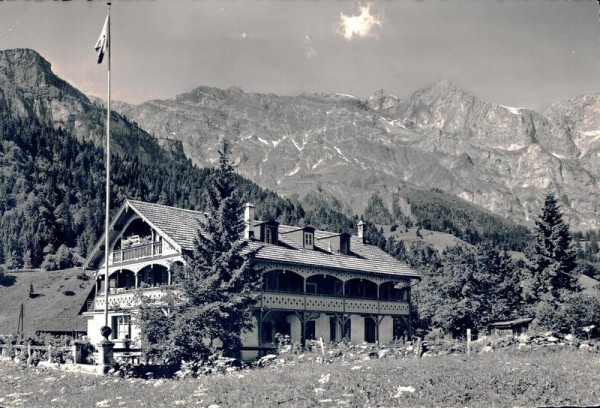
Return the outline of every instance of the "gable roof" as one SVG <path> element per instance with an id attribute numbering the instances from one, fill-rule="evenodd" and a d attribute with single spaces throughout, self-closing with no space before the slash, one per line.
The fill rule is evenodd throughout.
<path id="1" fill-rule="evenodd" d="M 112 245 L 118 238 L 123 227 L 131 216 L 129 209 L 145 221 L 169 242 L 179 249 L 188 250 L 193 250 L 195 235 L 199 224 L 206 216 L 201 212 L 189 210 L 158 204 L 149 203 L 141 201 L 127 199 L 117 212 L 110 223 L 109 234 L 109 245 Z M 91 252 L 83 265 L 83 269 L 92 268 L 102 263 L 104 255 L 105 234 L 103 233 Z"/>
<path id="2" fill-rule="evenodd" d="M 177 208 L 159 204 L 155 204 L 134 200 L 127 200 L 131 208 L 135 210 L 140 214 L 154 226 L 176 242 L 182 249 L 189 250 L 193 250 L 194 246 L 194 242 L 200 223 L 206 219 L 206 215 L 202 212 Z"/>
<path id="3" fill-rule="evenodd" d="M 399 261 L 374 245 L 366 244 L 359 238 L 351 235 L 351 253 L 347 255 L 330 252 L 327 239 L 342 235 L 331 231 L 314 230 L 315 237 L 314 249 L 304 249 L 301 244 L 294 241 L 288 233 L 304 229 L 296 226 L 279 225 L 279 244 L 270 244 L 251 239 L 249 247 L 255 252 L 255 258 L 259 261 L 267 261 L 307 266 L 314 266 L 331 269 L 407 277 L 420 279 L 420 275 L 407 264 Z M 170 239 L 182 249 L 190 251 L 194 249 L 194 241 L 200 223 L 205 220 L 207 215 L 199 211 L 187 210 L 169 206 L 134 200 L 127 200 L 111 225 L 118 225 L 117 220 L 123 212 L 123 208 L 130 208 L 139 215 L 166 238 Z M 95 248 L 84 266 L 87 266 L 92 258 L 98 259 L 97 251 L 103 253 L 102 248 Z M 261 224 L 258 220 L 255 225 Z"/>

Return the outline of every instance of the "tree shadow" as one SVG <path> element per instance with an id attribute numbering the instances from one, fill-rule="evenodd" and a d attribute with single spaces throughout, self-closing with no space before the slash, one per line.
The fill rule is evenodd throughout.
<path id="1" fill-rule="evenodd" d="M 8 287 L 13 286 L 16 281 L 16 277 L 11 275 L 1 274 L 0 275 L 0 286 Z"/>

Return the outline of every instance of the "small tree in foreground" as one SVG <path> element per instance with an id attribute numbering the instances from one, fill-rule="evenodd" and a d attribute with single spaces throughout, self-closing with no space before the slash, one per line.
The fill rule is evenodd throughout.
<path id="1" fill-rule="evenodd" d="M 243 218 L 243 204 L 234 191 L 234 170 L 228 159 L 228 146 L 226 142 L 220 155 L 219 167 L 211 177 L 208 192 L 207 216 L 199 224 L 193 254 L 187 257 L 185 266 L 177 270 L 176 274 L 179 284 L 178 292 L 174 296 L 174 300 L 160 311 L 143 308 L 140 314 L 140 319 L 160 320 L 160 329 L 151 328 L 148 322 L 141 324 L 149 329 L 144 334 L 146 343 L 155 353 L 171 360 L 204 360 L 219 346 L 226 356 L 239 357 L 242 344 L 241 335 L 244 331 L 251 328 L 251 309 L 256 300 L 252 292 L 259 284 L 259 274 L 252 266 L 248 242 L 242 239 L 245 226 Z"/>

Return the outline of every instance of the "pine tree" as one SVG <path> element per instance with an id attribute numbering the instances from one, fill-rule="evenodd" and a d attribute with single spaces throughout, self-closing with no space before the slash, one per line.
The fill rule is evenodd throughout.
<path id="1" fill-rule="evenodd" d="M 482 312 L 479 317 L 480 325 L 483 328 L 493 321 L 504 320 L 521 317 L 522 307 L 522 290 L 520 285 L 521 271 L 516 266 L 507 252 L 501 250 L 494 244 L 487 242 L 477 245 L 475 258 L 476 268 L 473 278 L 477 285 L 477 292 L 481 300 L 481 308 Z"/>
<path id="2" fill-rule="evenodd" d="M 576 265 L 576 252 L 571 244 L 572 240 L 568 225 L 564 221 L 558 204 L 553 194 L 549 194 L 545 200 L 544 206 L 535 227 L 532 243 L 528 249 L 528 268 L 530 276 L 528 282 L 528 300 L 535 303 L 540 301 L 553 302 L 562 298 L 567 294 L 571 293 L 577 289 L 577 279 L 574 273 Z"/>
<path id="3" fill-rule="evenodd" d="M 200 223 L 193 255 L 187 259 L 186 265 L 180 273 L 181 288 L 187 305 L 176 326 L 176 332 L 173 337 L 177 349 L 191 344 L 191 353 L 184 352 L 185 357 L 202 358 L 214 345 L 213 340 L 218 340 L 225 355 L 238 357 L 242 345 L 240 337 L 243 331 L 251 328 L 251 306 L 256 302 L 252 290 L 258 287 L 259 277 L 258 272 L 252 267 L 248 249 L 248 242 L 242 239 L 245 226 L 243 218 L 243 204 L 235 194 L 234 170 L 228 159 L 228 146 L 226 142 L 220 155 L 219 169 L 211 177 L 207 203 L 208 216 Z M 206 339 L 211 339 L 211 344 L 206 347 Z"/>

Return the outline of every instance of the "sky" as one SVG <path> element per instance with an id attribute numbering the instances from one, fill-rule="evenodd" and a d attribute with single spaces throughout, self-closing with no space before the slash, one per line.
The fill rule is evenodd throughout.
<path id="1" fill-rule="evenodd" d="M 203 85 L 224 88 L 239 86 L 249 91 L 285 95 L 315 92 L 342 93 L 365 99 L 380 88 L 403 98 L 443 79 L 449 79 L 472 94 L 487 101 L 542 111 L 551 104 L 565 98 L 600 91 L 600 25 L 597 2 L 589 0 L 400 0 L 361 2 L 349 0 L 158 0 L 151 1 L 114 0 L 111 7 L 112 41 L 112 98 L 132 103 L 171 98 Z M 49 60 L 55 73 L 86 93 L 106 98 L 106 64 L 98 65 L 94 45 L 101 31 L 107 9 L 106 2 L 2 1 L 0 5 L 0 49 L 32 48 Z"/>

